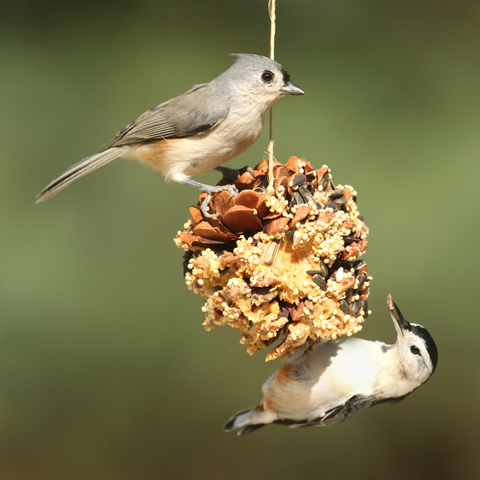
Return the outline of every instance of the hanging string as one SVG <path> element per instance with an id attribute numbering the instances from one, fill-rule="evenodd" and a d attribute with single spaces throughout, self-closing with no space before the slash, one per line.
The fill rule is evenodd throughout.
<path id="1" fill-rule="evenodd" d="M 268 174 L 269 182 L 268 187 L 268 191 L 273 191 L 273 158 L 274 160 L 273 153 L 273 106 L 270 110 L 270 136 L 268 148 L 268 163 L 269 167 Z M 270 57 L 273 61 L 274 57 L 274 53 L 275 31 L 276 26 L 275 23 L 276 17 L 275 12 L 276 4 L 276 0 L 269 0 L 268 7 L 271 24 L 270 41 Z"/>

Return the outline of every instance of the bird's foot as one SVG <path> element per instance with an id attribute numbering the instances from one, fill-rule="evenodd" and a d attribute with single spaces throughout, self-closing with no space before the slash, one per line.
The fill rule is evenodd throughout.
<path id="1" fill-rule="evenodd" d="M 217 218 L 219 214 L 211 214 L 208 212 L 209 206 L 210 201 L 212 197 L 212 194 L 220 192 L 225 190 L 229 192 L 232 196 L 236 196 L 239 193 L 236 187 L 232 185 L 216 186 L 212 186 L 205 184 L 200 183 L 190 179 L 187 179 L 181 182 L 181 183 L 189 185 L 194 187 L 198 189 L 207 194 L 201 204 L 200 208 L 204 216 L 210 218 Z M 227 170 L 233 170 L 232 168 Z"/>
<path id="2" fill-rule="evenodd" d="M 214 187 L 205 185 L 209 190 L 202 190 L 207 194 L 201 204 L 200 208 L 204 216 L 210 218 L 217 218 L 220 214 L 212 214 L 208 213 L 209 205 L 213 193 L 216 193 L 227 190 L 233 196 L 237 196 L 238 192 L 237 188 L 232 185 L 218 186 Z"/>
<path id="3" fill-rule="evenodd" d="M 255 175 L 253 170 L 250 166 L 245 166 L 239 169 L 235 169 L 223 166 L 219 166 L 214 169 L 222 174 L 222 180 L 224 179 L 229 180 L 234 182 L 238 180 L 243 173 L 248 172 L 255 180 Z"/>

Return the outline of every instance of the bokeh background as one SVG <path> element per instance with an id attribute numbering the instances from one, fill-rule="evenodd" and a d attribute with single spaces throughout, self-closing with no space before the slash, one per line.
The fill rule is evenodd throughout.
<path id="1" fill-rule="evenodd" d="M 77 182 L 46 204 L 35 205 L 35 196 L 58 172 L 99 149 L 99 145 L 143 111 L 217 75 L 230 66 L 229 52 L 269 53 L 269 24 L 266 1 L 164 0 L 113 1 L 3 0 L 0 21 L 0 479 L 4 480 L 98 480 L 311 478 L 346 479 L 468 479 L 480 477 L 479 225 L 478 190 L 480 183 L 480 8 L 477 1 L 407 0 L 278 0 L 276 57 L 308 95 L 284 100 L 275 107 L 276 158 L 285 162 L 290 155 L 305 157 L 316 166 L 330 165 L 336 183 L 350 183 L 357 189 L 360 209 L 371 228 L 366 258 L 373 280 L 369 306 L 373 312 L 359 336 L 393 343 L 396 337 L 385 305 L 390 291 L 408 320 L 427 325 L 440 350 L 439 368 L 429 382 L 400 404 L 379 406 L 336 427 L 293 430 L 275 425 L 243 438 L 222 432 L 222 424 L 236 411 L 258 403 L 261 385 L 279 363 L 264 363 L 264 353 L 247 356 L 236 332 L 225 326 L 207 334 L 202 327 L 202 299 L 186 289 L 182 276 L 182 253 L 171 241 L 188 217 L 188 206 L 196 202 L 198 192 L 185 186 L 165 184 L 160 174 L 121 159 Z M 263 158 L 268 142 L 267 128 L 256 145 L 229 165 L 254 165 Z M 198 179 L 215 183 L 219 174 L 210 173 Z"/>

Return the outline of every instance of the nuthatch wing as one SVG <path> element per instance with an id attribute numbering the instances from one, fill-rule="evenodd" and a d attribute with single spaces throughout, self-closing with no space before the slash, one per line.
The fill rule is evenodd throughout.
<path id="1" fill-rule="evenodd" d="M 429 379 L 437 366 L 438 354 L 434 340 L 423 326 L 407 322 L 389 294 L 388 305 L 397 333 L 397 342 L 391 346 L 382 342 L 351 338 L 321 343 L 310 353 L 298 352 L 288 359 L 263 385 L 263 399 L 257 407 L 237 413 L 224 426 L 225 431 L 240 429 L 237 435 L 244 435 L 271 423 L 286 425 L 290 427 L 327 426 L 342 422 L 379 403 L 402 400 Z"/>
<path id="2" fill-rule="evenodd" d="M 287 95 L 304 95 L 304 91 L 290 81 L 289 73 L 282 65 L 266 57 L 250 54 L 233 54 L 235 61 L 230 68 L 208 83 L 195 86 L 185 93 L 151 109 L 126 126 L 107 142 L 113 141 L 112 145 L 102 152 L 83 159 L 63 172 L 39 193 L 37 202 L 44 201 L 53 196 L 72 182 L 119 157 L 138 160 L 161 172 L 167 180 L 190 185 L 210 194 L 226 189 L 236 194 L 234 186 L 213 187 L 191 180 L 189 176 L 216 169 L 227 175 L 238 171 L 219 166 L 251 147 L 260 136 L 266 113 L 278 100 Z"/>

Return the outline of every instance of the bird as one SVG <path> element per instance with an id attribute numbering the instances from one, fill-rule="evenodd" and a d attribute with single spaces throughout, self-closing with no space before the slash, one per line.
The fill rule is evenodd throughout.
<path id="1" fill-rule="evenodd" d="M 220 166 L 253 145 L 260 136 L 266 114 L 271 107 L 284 96 L 306 94 L 301 88 L 291 82 L 289 73 L 282 65 L 267 57 L 253 54 L 231 54 L 235 60 L 232 66 L 208 83 L 196 85 L 186 92 L 147 111 L 134 120 L 102 145 L 112 142 L 109 147 L 97 154 L 84 158 L 61 173 L 37 195 L 37 203 L 51 198 L 75 180 L 118 158 L 137 160 L 162 173 L 167 181 L 172 181 L 193 186 L 210 195 L 221 190 L 228 190 L 233 194 L 237 194 L 233 185 L 211 186 L 192 180 L 190 176 L 216 169 L 225 176 L 234 177 L 247 170 L 253 173 L 247 166 L 240 171 Z"/>
<path id="2" fill-rule="evenodd" d="M 245 435 L 269 424 L 279 424 L 291 427 L 329 426 L 343 422 L 379 403 L 400 401 L 426 382 L 434 372 L 438 361 L 437 347 L 430 333 L 421 325 L 407 322 L 389 294 L 387 302 L 397 334 L 396 344 L 388 345 L 382 342 L 353 338 L 325 341 L 310 352 L 302 351 L 296 353 L 284 362 L 281 366 L 263 385 L 263 398 L 258 406 L 236 413 L 223 427 L 226 432 L 238 429 L 238 435 Z"/>

